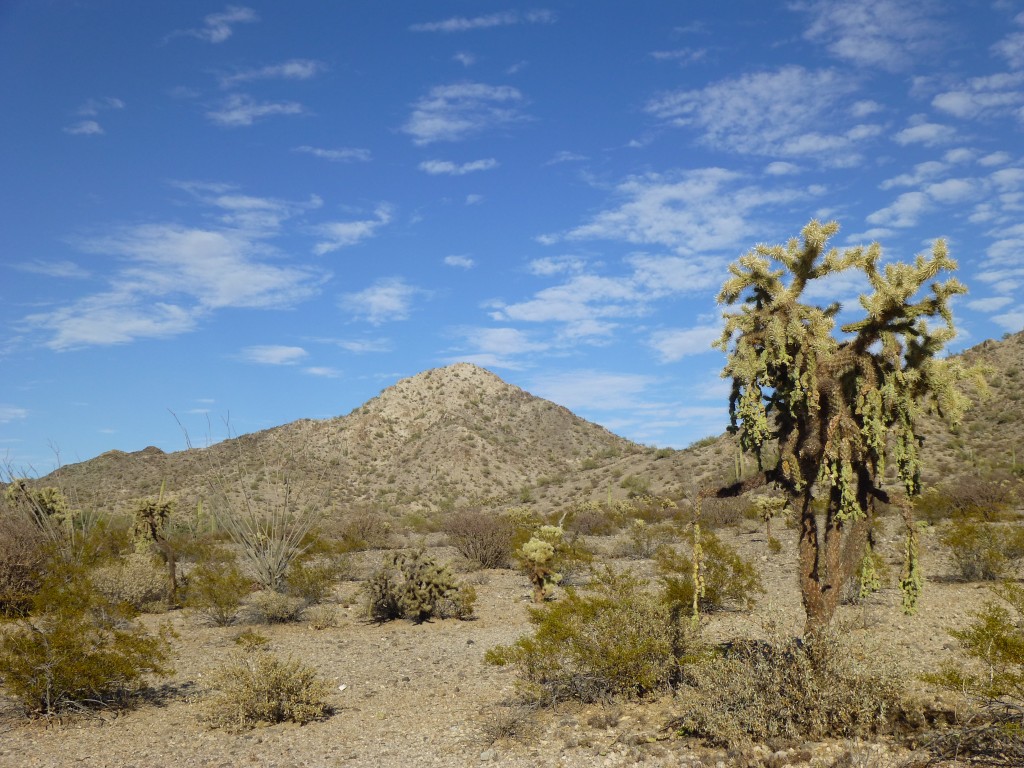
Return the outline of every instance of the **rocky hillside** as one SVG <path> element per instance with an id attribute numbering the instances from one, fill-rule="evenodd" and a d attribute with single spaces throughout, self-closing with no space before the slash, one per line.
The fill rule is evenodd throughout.
<path id="1" fill-rule="evenodd" d="M 619 437 L 553 403 L 534 396 L 473 365 L 462 363 L 425 372 L 401 381 L 346 416 L 321 421 L 303 420 L 199 449 L 167 454 L 154 447 L 130 454 L 114 451 L 61 470 L 60 483 L 77 497 L 79 505 L 120 508 L 139 498 L 158 493 L 162 483 L 186 505 L 210 496 L 210 486 L 244 487 L 255 492 L 279 486 L 286 475 L 295 488 L 318 488 L 336 510 L 364 506 L 396 513 L 434 511 L 475 504 L 500 507 L 527 502 L 544 512 L 581 499 L 608 500 L 646 492 L 679 500 L 706 484 L 719 485 L 753 469 L 753 458 L 741 457 L 735 440 L 728 436 L 705 439 L 683 451 L 646 448 Z M 989 366 L 990 397 L 977 401 L 958 429 L 951 431 L 936 418 L 924 425 L 925 483 L 953 482 L 964 474 L 1019 472 L 1024 463 L 1024 332 L 996 341 L 986 341 L 962 354 L 966 362 Z"/>

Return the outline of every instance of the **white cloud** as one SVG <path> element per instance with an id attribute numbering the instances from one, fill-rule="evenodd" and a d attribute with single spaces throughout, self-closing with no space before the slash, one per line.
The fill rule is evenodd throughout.
<path id="1" fill-rule="evenodd" d="M 464 202 L 466 206 L 472 205 L 476 205 L 482 203 L 484 199 L 484 195 L 472 193 L 467 195 Z"/>
<path id="2" fill-rule="evenodd" d="M 850 109 L 850 114 L 855 118 L 860 119 L 879 112 L 884 111 L 885 108 L 880 104 L 872 100 L 859 100 L 852 105 Z"/>
<path id="3" fill-rule="evenodd" d="M 920 215 L 932 208 L 931 203 L 927 195 L 921 192 L 908 192 L 902 194 L 890 205 L 867 216 L 867 221 L 872 224 L 889 227 L 905 228 L 916 225 Z"/>
<path id="4" fill-rule="evenodd" d="M 203 318 L 218 310 L 233 308 L 271 309 L 292 306 L 316 293 L 324 275 L 306 267 L 272 263 L 277 255 L 265 240 L 274 234 L 283 214 L 275 212 L 258 216 L 258 227 L 247 214 L 238 219 L 254 228 L 228 226 L 221 228 L 201 228 L 170 224 L 151 224 L 124 228 L 108 236 L 81 242 L 84 251 L 111 257 L 106 289 L 73 301 L 68 305 L 24 317 L 25 326 L 49 335 L 46 345 L 56 350 L 130 342 L 140 338 L 163 338 L 194 330 Z M 248 198 L 250 206 L 260 198 Z"/>
<path id="5" fill-rule="evenodd" d="M 989 313 L 997 311 L 1009 305 L 1014 303 L 1013 298 L 1006 296 L 1001 296 L 975 300 L 967 302 L 966 307 L 971 310 L 984 313 Z"/>
<path id="6" fill-rule="evenodd" d="M 0 424 L 8 423 L 17 420 L 26 419 L 29 413 L 27 409 L 22 408 L 9 405 L 0 404 Z"/>
<path id="7" fill-rule="evenodd" d="M 467 256 L 461 255 L 449 255 L 444 258 L 443 263 L 448 266 L 461 268 L 464 269 L 470 269 L 474 267 L 475 263 L 473 259 Z"/>
<path id="8" fill-rule="evenodd" d="M 556 22 L 556 16 L 552 11 L 540 9 L 521 13 L 517 11 L 509 11 L 493 13 L 474 17 L 454 17 L 440 21 L 412 24 L 409 29 L 415 32 L 438 32 L 447 33 L 462 32 L 523 24 L 548 24 Z"/>
<path id="9" fill-rule="evenodd" d="M 854 80 L 833 70 L 810 70 L 797 66 L 786 66 L 775 71 L 747 74 L 735 79 L 716 82 L 701 89 L 666 93 L 648 102 L 646 110 L 658 118 L 678 126 L 692 126 L 702 131 L 702 141 L 713 147 L 745 154 L 791 157 L 815 156 L 822 162 L 841 165 L 853 162 L 857 158 L 856 144 L 874 134 L 859 127 L 847 128 L 847 119 L 840 109 L 847 96 L 858 88 Z M 836 126 L 831 133 L 827 128 L 830 122 Z M 808 130 L 806 126 L 822 126 L 815 130 Z"/>
<path id="10" fill-rule="evenodd" d="M 204 18 L 204 25 L 200 28 L 181 31 L 175 34 L 191 36 L 210 43 L 222 43 L 232 36 L 235 24 L 258 22 L 259 17 L 252 9 L 242 6 L 229 5 L 221 12 L 208 15 Z"/>
<path id="11" fill-rule="evenodd" d="M 476 63 L 476 56 L 467 52 L 459 52 L 453 56 L 453 59 L 467 68 Z"/>
<path id="12" fill-rule="evenodd" d="M 930 6 L 924 3 L 908 3 L 901 0 L 820 0 L 816 2 L 793 3 L 791 7 L 807 12 L 810 17 L 810 23 L 804 35 L 809 41 L 824 44 L 829 52 L 839 58 L 859 65 L 878 68 L 893 72 L 906 70 L 923 54 L 939 50 L 946 33 L 941 25 L 929 16 Z"/>
<path id="13" fill-rule="evenodd" d="M 654 332 L 649 341 L 650 346 L 656 350 L 662 363 L 676 362 L 687 356 L 697 355 L 712 351 L 711 343 L 719 338 L 721 334 L 721 328 L 714 326 L 701 326 L 693 328 L 664 330 Z"/>
<path id="14" fill-rule="evenodd" d="M 568 272 L 579 272 L 586 266 L 586 262 L 582 259 L 572 256 L 558 256 L 554 257 L 545 257 L 532 260 L 528 265 L 529 272 L 535 275 L 542 276 L 548 276 Z"/>
<path id="15" fill-rule="evenodd" d="M 358 340 L 346 339 L 333 341 L 333 343 L 345 350 L 357 354 L 388 352 L 392 350 L 392 344 L 390 340 L 385 338 L 379 338 L 377 339 L 366 339 Z"/>
<path id="16" fill-rule="evenodd" d="M 977 196 L 980 191 L 979 186 L 975 180 L 958 178 L 959 179 L 949 179 L 929 185 L 925 188 L 925 192 L 933 199 L 940 203 L 949 204 L 963 202 Z"/>
<path id="17" fill-rule="evenodd" d="M 1015 69 L 1024 68 L 1024 32 L 1013 32 L 992 46 L 992 51 L 1003 58 Z M 1018 26 L 1024 26 L 1024 13 L 1020 13 L 1013 19 Z"/>
<path id="18" fill-rule="evenodd" d="M 345 247 L 349 247 L 376 235 L 378 229 L 388 224 L 392 218 L 392 208 L 386 204 L 380 204 L 374 212 L 375 218 L 361 220 L 338 222 L 332 222 L 320 225 L 316 229 L 317 233 L 326 239 L 314 245 L 314 254 L 323 255 Z"/>
<path id="19" fill-rule="evenodd" d="M 657 174 L 629 178 L 617 187 L 617 194 L 626 200 L 619 207 L 598 213 L 588 222 L 562 235 L 561 239 L 576 240 L 596 239 L 621 240 L 638 244 L 655 244 L 670 247 L 682 254 L 704 253 L 734 248 L 756 234 L 764 236 L 760 226 L 747 220 L 758 209 L 791 202 L 805 196 L 804 192 L 777 185 L 763 189 L 745 184 L 741 174 L 719 168 L 707 168 L 679 173 Z"/>
<path id="20" fill-rule="evenodd" d="M 338 378 L 342 375 L 339 370 L 329 367 L 315 366 L 303 368 L 303 372 L 309 375 L 325 378 Z"/>
<path id="21" fill-rule="evenodd" d="M 913 187 L 939 177 L 950 168 L 947 164 L 937 161 L 929 161 L 915 165 L 911 173 L 905 173 L 882 182 L 879 187 L 884 190 L 896 187 Z"/>
<path id="22" fill-rule="evenodd" d="M 125 104 L 122 99 L 111 97 L 106 97 L 99 99 L 88 99 L 78 110 L 78 114 L 85 117 L 94 117 L 98 115 L 100 111 L 112 109 L 119 110 L 125 108 Z"/>
<path id="23" fill-rule="evenodd" d="M 515 358 L 529 353 L 540 352 L 550 349 L 548 344 L 533 341 L 528 335 L 518 329 L 503 327 L 501 328 L 463 328 L 458 331 L 465 339 L 470 351 L 463 351 L 451 359 L 455 361 L 471 362 L 484 367 L 493 368 L 520 369 L 524 365 Z"/>
<path id="24" fill-rule="evenodd" d="M 530 380 L 528 387 L 530 392 L 559 404 L 576 412 L 585 411 L 617 411 L 623 409 L 641 407 L 647 404 L 646 392 L 659 381 L 655 377 L 639 374 L 612 373 L 593 370 L 581 370 L 537 376 Z"/>
<path id="25" fill-rule="evenodd" d="M 490 170 L 499 166 L 498 161 L 492 157 L 461 164 L 457 164 L 449 161 L 433 160 L 424 161 L 419 164 L 419 169 L 431 175 L 464 175 L 475 172 Z"/>
<path id="26" fill-rule="evenodd" d="M 565 150 L 563 150 L 558 152 L 549 160 L 544 165 L 552 165 L 570 162 L 580 162 L 585 161 L 589 158 L 585 155 Z"/>
<path id="27" fill-rule="evenodd" d="M 519 90 L 510 86 L 494 86 L 478 83 L 457 83 L 433 87 L 427 95 L 414 104 L 412 113 L 402 130 L 412 136 L 415 144 L 423 145 L 439 141 L 458 141 L 492 128 L 513 124 L 525 119 L 520 110 L 523 98 Z"/>
<path id="28" fill-rule="evenodd" d="M 67 126 L 62 130 L 66 133 L 73 135 L 101 135 L 105 133 L 99 123 L 93 120 L 84 120 L 76 123 L 70 126 Z"/>
<path id="29" fill-rule="evenodd" d="M 799 166 L 788 162 L 777 161 L 768 164 L 763 171 L 768 175 L 774 176 L 793 175 L 800 172 Z"/>
<path id="30" fill-rule="evenodd" d="M 968 119 L 1014 114 L 1024 102 L 1024 72 L 1000 74 L 969 79 L 957 89 L 940 93 L 933 98 L 932 105 L 938 109 L 959 118 Z"/>
<path id="31" fill-rule="evenodd" d="M 955 129 L 944 125 L 928 122 L 921 116 L 915 116 L 911 121 L 911 126 L 897 133 L 892 137 L 895 142 L 904 146 L 911 144 L 922 144 L 926 146 L 933 146 L 954 141 L 957 137 Z"/>
<path id="32" fill-rule="evenodd" d="M 369 149 L 347 147 L 331 149 L 321 148 L 304 145 L 296 148 L 292 151 L 308 154 L 318 158 L 328 160 L 334 162 L 366 162 L 371 160 L 371 153 Z"/>
<path id="33" fill-rule="evenodd" d="M 999 315 L 995 315 L 991 319 L 1009 332 L 1015 333 L 1024 329 L 1024 311 L 1018 310 Z"/>
<path id="34" fill-rule="evenodd" d="M 324 63 L 309 59 L 293 59 L 279 64 L 266 66 L 256 69 L 245 70 L 221 78 L 222 87 L 232 87 L 240 83 L 268 79 L 306 80 L 315 76 L 325 69 Z"/>
<path id="35" fill-rule="evenodd" d="M 227 127 L 251 126 L 256 120 L 269 116 L 278 115 L 295 115 L 304 113 L 304 107 L 296 102 L 257 102 L 252 97 L 242 94 L 231 94 L 219 109 L 208 111 L 205 115 L 214 123 Z"/>
<path id="36" fill-rule="evenodd" d="M 244 361 L 258 364 L 271 365 L 295 365 L 309 355 L 302 347 L 274 345 L 258 345 L 248 347 L 242 350 L 238 357 Z"/>
<path id="37" fill-rule="evenodd" d="M 43 275 L 56 278 L 77 279 L 85 279 L 91 276 L 90 272 L 74 262 L 68 261 L 47 262 L 39 260 L 13 265 L 20 271 Z"/>
<path id="38" fill-rule="evenodd" d="M 1009 153 L 1002 151 L 997 151 L 984 156 L 978 160 L 979 164 L 985 167 L 990 167 L 998 165 L 1003 165 L 1009 162 L 1013 158 Z"/>
<path id="39" fill-rule="evenodd" d="M 708 52 L 706 48 L 684 48 L 680 49 L 655 51 L 650 54 L 653 59 L 660 61 L 672 61 L 684 66 L 705 60 Z"/>
<path id="40" fill-rule="evenodd" d="M 417 295 L 424 293 L 422 290 L 408 284 L 402 278 L 383 278 L 376 281 L 369 287 L 361 291 L 343 295 L 341 301 L 342 308 L 356 316 L 360 317 L 375 325 L 390 321 L 406 320 L 409 316 L 413 301 Z"/>

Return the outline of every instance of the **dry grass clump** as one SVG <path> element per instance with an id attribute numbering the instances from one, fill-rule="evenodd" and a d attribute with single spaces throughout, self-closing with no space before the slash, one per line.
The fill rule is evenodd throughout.
<path id="1" fill-rule="evenodd" d="M 679 690 L 684 712 L 672 724 L 683 733 L 698 737 L 713 745 L 730 746 L 754 743 L 784 744 L 810 740 L 861 737 L 887 732 L 906 709 L 900 671 L 886 663 L 883 655 L 844 639 L 840 630 L 832 627 L 804 640 L 785 638 L 776 633 L 767 641 L 744 639 L 725 644 L 713 657 L 685 667 L 685 685 Z"/>
<path id="2" fill-rule="evenodd" d="M 93 585 L 98 592 L 113 603 L 130 605 L 134 610 L 152 610 L 167 605 L 170 598 L 168 582 L 165 570 L 155 564 L 151 555 L 144 553 L 134 552 L 119 558 L 113 562 L 99 566 L 92 571 L 91 576 Z"/>
<path id="3" fill-rule="evenodd" d="M 229 662 L 212 673 L 209 683 L 214 692 L 203 704 L 201 718 L 211 726 L 233 731 L 247 730 L 257 726 L 288 721 L 303 724 L 326 718 L 332 710 L 326 699 L 330 687 L 319 678 L 313 668 L 291 659 L 283 660 L 265 650 L 251 648 L 234 654 Z"/>
<path id="4" fill-rule="evenodd" d="M 443 524 L 443 529 L 447 536 L 450 545 L 469 560 L 479 564 L 480 568 L 503 568 L 508 566 L 512 555 L 515 526 L 507 516 L 475 508 L 458 510 L 448 515 Z"/>

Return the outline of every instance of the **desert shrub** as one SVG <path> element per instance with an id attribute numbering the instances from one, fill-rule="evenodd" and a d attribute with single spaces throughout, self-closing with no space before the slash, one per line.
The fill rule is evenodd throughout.
<path id="1" fill-rule="evenodd" d="M 969 474 L 958 476 L 954 482 L 948 482 L 927 490 L 914 502 L 918 518 L 933 524 L 947 518 L 995 521 L 1004 519 L 1016 504 L 1019 481 L 1010 474 L 995 471 L 979 474 Z"/>
<path id="2" fill-rule="evenodd" d="M 444 521 L 443 530 L 447 535 L 449 543 L 466 558 L 477 563 L 483 568 L 502 568 L 508 566 L 512 553 L 512 542 L 516 527 L 508 517 L 479 509 L 462 509 L 449 514 Z"/>
<path id="3" fill-rule="evenodd" d="M 321 604 L 309 608 L 306 613 L 306 617 L 310 628 L 314 630 L 321 630 L 338 627 L 338 619 L 336 606 L 332 605 L 325 605 Z"/>
<path id="4" fill-rule="evenodd" d="M 577 502 L 571 506 L 564 523 L 565 528 L 575 534 L 593 536 L 605 536 L 614 534 L 621 526 L 621 518 L 615 509 L 593 501 Z"/>
<path id="5" fill-rule="evenodd" d="M 459 586 L 448 569 L 420 550 L 412 553 L 391 553 L 385 556 L 381 566 L 367 581 L 365 587 L 368 614 L 373 621 L 384 622 L 404 617 L 419 624 L 433 617 L 468 618 L 472 611 L 472 599 L 476 598 L 468 586 Z M 444 612 L 448 608 L 454 611 L 450 616 Z"/>
<path id="6" fill-rule="evenodd" d="M 203 706 L 202 719 L 211 726 L 233 731 L 247 730 L 259 725 L 286 722 L 304 724 L 327 717 L 332 710 L 326 699 L 330 689 L 327 683 L 319 679 L 314 669 L 293 659 L 283 660 L 265 650 L 251 649 L 233 654 L 228 662 L 210 675 L 209 684 L 213 691 Z"/>
<path id="7" fill-rule="evenodd" d="M 1024 727 L 1021 722 L 1021 713 L 1024 709 L 1024 588 L 1017 584 L 1005 584 L 995 589 L 1000 602 L 988 601 L 976 615 L 974 622 L 966 628 L 950 630 L 966 658 L 951 659 L 944 662 L 938 672 L 926 676 L 925 680 L 966 698 L 975 715 L 969 722 L 958 725 L 932 743 L 932 748 L 945 756 L 961 755 L 985 763 L 984 758 L 997 758 L 1002 761 L 994 764 L 1024 764 Z"/>
<path id="8" fill-rule="evenodd" d="M 300 620 L 307 605 L 306 601 L 299 597 L 272 590 L 260 590 L 249 596 L 245 608 L 249 619 L 255 623 L 278 624 L 296 622 Z"/>
<path id="9" fill-rule="evenodd" d="M 360 551 L 374 549 L 385 549 L 392 545 L 393 533 L 391 524 L 385 519 L 383 512 L 368 508 L 362 508 L 348 512 L 342 517 L 338 532 L 342 541 L 347 549 L 351 551 Z"/>
<path id="10" fill-rule="evenodd" d="M 166 606 L 170 598 L 169 583 L 164 569 L 157 567 L 151 555 L 139 552 L 135 552 L 124 556 L 111 563 L 96 567 L 91 574 L 91 580 L 94 587 L 98 592 L 113 603 L 124 603 L 136 610 L 154 607 L 161 604 Z"/>
<path id="11" fill-rule="evenodd" d="M 252 582 L 242 572 L 233 558 L 223 556 L 206 558 L 194 567 L 189 575 L 184 606 L 202 619 L 217 626 L 228 626 L 236 621 L 241 607 L 252 588 Z"/>
<path id="12" fill-rule="evenodd" d="M 760 519 L 757 512 L 753 510 L 750 500 L 745 497 L 734 497 L 716 498 L 712 497 L 704 499 L 701 506 L 701 523 L 710 528 L 718 528 L 735 526 L 744 520 L 753 518 Z"/>
<path id="13" fill-rule="evenodd" d="M 633 519 L 616 545 L 615 554 L 620 557 L 632 559 L 648 559 L 654 556 L 657 551 L 677 540 L 680 534 L 679 528 L 671 522 L 665 522 L 650 524 L 641 519 Z"/>
<path id="14" fill-rule="evenodd" d="M 645 477 L 631 474 L 623 478 L 620 483 L 620 487 L 626 490 L 628 498 L 634 498 L 648 495 L 650 490 L 650 480 Z"/>
<path id="15" fill-rule="evenodd" d="M 764 592 L 757 570 L 753 564 L 745 560 L 733 549 L 722 541 L 712 531 L 701 531 L 700 536 L 700 545 L 702 553 L 701 566 L 698 578 L 702 581 L 703 593 L 698 600 L 698 608 L 705 612 L 721 610 L 733 605 L 748 609 L 754 605 L 754 594 Z M 664 588 L 666 600 L 687 610 L 692 607 L 694 600 L 694 568 L 691 540 L 688 552 L 666 547 L 659 550 L 655 557 L 660 580 Z"/>
<path id="16" fill-rule="evenodd" d="M 685 681 L 679 692 L 683 713 L 673 724 L 683 733 L 722 747 L 754 742 L 783 744 L 800 741 L 867 736 L 887 731 L 905 709 L 899 671 L 884 664 L 885 655 L 857 643 L 845 641 L 836 629 L 825 629 L 804 640 L 784 638 L 774 632 L 768 641 L 745 639 L 725 644 L 715 655 L 685 668 Z"/>
<path id="17" fill-rule="evenodd" d="M 485 658 L 490 664 L 514 666 L 528 696 L 544 703 L 573 699 L 588 702 L 608 700 L 618 697 L 635 697 L 667 688 L 678 680 L 685 655 L 696 645 L 679 620 L 678 612 L 646 589 L 645 583 L 628 573 L 617 575 L 606 569 L 600 573 L 589 590 L 568 589 L 563 599 L 530 609 L 530 622 L 534 628 L 533 634 L 521 637 L 513 644 L 489 649 Z"/>
<path id="18" fill-rule="evenodd" d="M 949 550 L 960 577 L 967 581 L 993 581 L 1003 579 L 1016 569 L 1017 564 L 1024 556 L 1024 528 L 1014 525 L 1006 525 L 962 520 L 953 523 L 940 539 Z"/>
<path id="19" fill-rule="evenodd" d="M 332 590 L 336 579 L 341 569 L 339 561 L 333 558 L 297 559 L 290 567 L 286 576 L 285 590 L 288 595 L 302 599 L 308 605 L 322 602 Z"/>
<path id="20" fill-rule="evenodd" d="M 33 598 L 32 615 L 8 626 L 0 636 L 0 679 L 9 694 L 19 701 L 27 714 L 48 716 L 86 707 L 126 704 L 141 687 L 147 675 L 163 676 L 170 672 L 166 664 L 169 648 L 168 631 L 155 636 L 132 622 L 125 606 L 112 603 L 93 588 L 87 572 L 78 567 L 51 561 L 48 575 Z"/>
<path id="21" fill-rule="evenodd" d="M 43 569 L 46 559 L 46 537 L 30 519 L 0 507 L 0 616 L 21 616 L 28 612 L 33 596 L 43 577 Z"/>

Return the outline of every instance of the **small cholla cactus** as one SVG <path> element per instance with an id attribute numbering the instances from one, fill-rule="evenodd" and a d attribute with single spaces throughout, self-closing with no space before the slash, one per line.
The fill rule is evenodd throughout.
<path id="1" fill-rule="evenodd" d="M 540 527 L 526 543 L 518 550 L 517 555 L 534 588 L 533 599 L 536 603 L 543 602 L 551 593 L 553 587 L 561 581 L 562 575 L 556 571 L 557 556 L 564 545 L 564 532 L 561 527 L 546 525 Z"/>

